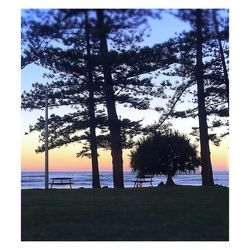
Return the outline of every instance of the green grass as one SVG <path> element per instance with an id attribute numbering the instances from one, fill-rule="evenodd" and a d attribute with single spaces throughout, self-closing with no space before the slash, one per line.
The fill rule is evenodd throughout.
<path id="1" fill-rule="evenodd" d="M 138 240 L 142 241 L 146 240 L 183 241 L 208 241 L 212 240 L 227 241 L 229 238 L 229 189 L 225 187 L 204 187 L 179 186 L 168 188 L 144 188 L 110 189 L 56 190 L 22 190 L 22 209 L 21 213 L 22 237 L 22 241 L 45 240 L 63 241 L 86 240 L 118 240 L 122 241 L 129 240 Z"/>

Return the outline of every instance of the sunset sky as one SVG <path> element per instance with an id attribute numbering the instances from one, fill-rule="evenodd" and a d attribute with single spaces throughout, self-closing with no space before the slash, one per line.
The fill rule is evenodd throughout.
<path id="1" fill-rule="evenodd" d="M 22 127 L 21 131 L 22 135 L 21 156 L 21 161 L 22 171 L 44 171 L 44 154 L 36 154 L 35 150 L 39 144 L 38 139 L 38 133 L 33 133 L 29 135 L 25 135 L 23 134 L 29 130 L 29 124 L 34 124 L 39 116 L 44 116 L 44 111 L 34 111 L 30 112 L 26 111 L 22 111 Z M 81 150 L 81 146 L 78 142 L 69 146 L 49 151 L 49 165 L 50 171 L 91 171 L 91 161 L 87 158 L 76 158 L 76 153 Z M 151 36 L 145 40 L 144 45 L 150 45 L 166 41 L 176 33 L 189 29 L 188 24 L 180 21 L 174 17 L 169 15 L 164 15 L 163 19 L 150 21 L 150 25 L 152 29 Z M 229 148 L 228 137 L 221 142 L 220 147 L 211 146 L 211 153 L 213 168 L 215 170 L 228 170 L 228 154 Z M 30 65 L 22 70 L 22 79 L 21 87 L 22 91 L 30 89 L 33 82 L 47 82 L 42 77 L 44 70 L 37 66 L 33 65 Z M 143 123 L 146 124 L 150 124 L 158 120 L 159 115 L 153 111 L 138 111 L 131 109 L 126 109 L 118 105 L 117 110 L 118 114 L 123 118 L 127 117 L 131 119 L 139 119 L 144 118 Z M 175 119 L 171 120 L 174 129 L 178 129 L 180 132 L 188 134 L 191 132 L 191 128 L 198 125 L 198 118 L 194 119 Z M 112 170 L 110 151 L 99 150 L 99 165 L 101 171 L 107 171 Z M 124 150 L 123 154 L 124 160 L 124 170 L 129 170 L 129 150 Z M 55 113 L 59 114 L 67 112 L 68 109 L 64 108 L 56 111 L 49 111 L 50 114 Z"/>

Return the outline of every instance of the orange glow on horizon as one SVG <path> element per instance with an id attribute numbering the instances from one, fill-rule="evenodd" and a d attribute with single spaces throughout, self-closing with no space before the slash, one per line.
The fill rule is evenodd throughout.
<path id="1" fill-rule="evenodd" d="M 211 158 L 212 162 L 213 170 L 222 171 L 228 171 L 229 169 L 229 144 L 228 139 L 224 139 L 221 143 L 219 147 L 212 145 L 210 146 L 211 154 Z"/>
<path id="2" fill-rule="evenodd" d="M 77 143 L 70 146 L 62 147 L 58 149 L 54 149 L 49 151 L 49 169 L 51 172 L 55 171 L 91 171 L 91 160 L 86 157 L 80 158 L 76 158 L 76 153 L 80 151 L 81 145 Z M 35 154 L 35 149 L 38 144 L 38 139 L 30 135 L 29 138 L 25 137 L 23 138 L 22 143 L 21 161 L 22 171 L 44 171 L 44 153 Z M 213 170 L 216 171 L 228 171 L 228 140 L 224 140 L 220 146 L 218 147 L 211 145 L 211 154 Z M 100 171 L 112 171 L 112 163 L 111 152 L 108 150 L 99 150 L 99 167 Z M 124 171 L 130 171 L 130 159 L 129 155 L 131 150 L 123 150 Z"/>

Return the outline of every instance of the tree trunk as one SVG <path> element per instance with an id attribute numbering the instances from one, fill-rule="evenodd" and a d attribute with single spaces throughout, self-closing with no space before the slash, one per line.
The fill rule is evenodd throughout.
<path id="1" fill-rule="evenodd" d="M 166 186 L 175 186 L 176 185 L 173 180 L 172 177 L 172 175 L 168 174 L 166 184 Z"/>
<path id="2" fill-rule="evenodd" d="M 108 53 L 107 39 L 105 30 L 104 19 L 104 14 L 102 9 L 97 9 L 98 30 L 100 42 L 100 52 L 103 59 L 102 68 L 103 66 L 104 82 L 105 99 L 106 103 L 108 116 L 109 127 L 111 139 L 111 152 L 112 158 L 113 172 L 114 188 L 124 188 L 123 173 L 123 168 L 122 147 L 120 131 L 120 121 L 117 115 L 115 103 L 115 99 L 113 87 L 113 82 L 111 73 L 111 69 L 105 57 L 107 57 Z"/>
<path id="3" fill-rule="evenodd" d="M 219 27 L 218 22 L 216 16 L 216 10 L 212 10 L 213 12 L 213 19 L 215 28 L 216 36 L 219 46 L 220 53 L 222 64 L 224 75 L 225 82 L 226 88 L 227 97 L 228 101 L 228 106 L 229 104 L 229 81 L 227 69 L 225 59 L 224 53 L 223 49 L 220 35 L 219 31 Z"/>
<path id="4" fill-rule="evenodd" d="M 212 167 L 210 155 L 209 141 L 208 134 L 207 119 L 205 103 L 204 84 L 203 72 L 202 51 L 202 45 L 203 41 L 202 36 L 202 10 L 197 8 L 196 13 L 196 42 L 197 50 L 196 61 L 197 59 L 196 66 L 196 77 L 197 83 L 198 105 L 199 128 L 200 132 L 200 148 L 201 152 L 202 170 L 202 185 L 205 186 L 214 185 Z"/>
<path id="5" fill-rule="evenodd" d="M 94 91 L 93 80 L 93 76 L 91 58 L 89 31 L 88 13 L 86 10 L 85 14 L 86 30 L 86 36 L 87 58 L 87 67 L 88 83 L 89 99 L 88 97 L 89 104 L 89 108 L 90 130 L 90 147 L 91 151 L 92 169 L 92 187 L 95 188 L 100 188 L 99 170 L 98 161 L 97 143 L 96 134 L 96 127 L 95 108 Z"/>

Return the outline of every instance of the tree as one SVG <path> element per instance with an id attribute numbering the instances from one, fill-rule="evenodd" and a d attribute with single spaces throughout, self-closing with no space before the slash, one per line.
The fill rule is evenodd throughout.
<path id="1" fill-rule="evenodd" d="M 210 153 L 209 141 L 208 132 L 207 119 L 205 102 L 204 81 L 203 64 L 202 60 L 203 56 L 202 51 L 203 38 L 202 33 L 202 10 L 198 8 L 195 12 L 196 34 L 196 78 L 197 86 L 198 108 L 199 125 L 200 135 L 200 146 L 202 166 L 202 184 L 205 186 L 214 185 L 213 177 L 211 160 Z"/>
<path id="2" fill-rule="evenodd" d="M 86 40 L 87 58 L 86 62 L 87 66 L 87 77 L 88 85 L 87 83 L 89 95 L 88 99 L 89 103 L 89 113 L 90 125 L 89 123 L 90 131 L 90 147 L 92 163 L 93 183 L 93 187 L 100 187 L 99 173 L 98 160 L 97 144 L 96 131 L 96 127 L 95 106 L 94 89 L 93 72 L 93 68 L 91 59 L 91 55 L 90 34 L 90 28 L 89 21 L 88 12 L 89 11 L 85 10 L 85 20 Z"/>
<path id="3" fill-rule="evenodd" d="M 106 104 L 108 115 L 109 125 L 111 144 L 111 153 L 112 157 L 113 173 L 114 187 L 120 188 L 124 188 L 123 177 L 123 168 L 122 147 L 120 131 L 120 122 L 117 115 L 115 103 L 115 99 L 113 86 L 113 82 L 111 73 L 111 69 L 107 61 L 105 59 L 102 64 L 103 69 L 104 81 L 104 87 Z M 104 24 L 104 11 L 100 8 L 97 12 L 98 28 L 100 43 L 100 53 L 103 58 L 108 54 L 107 37 Z"/>
<path id="4" fill-rule="evenodd" d="M 172 177 L 176 175 L 177 173 L 182 172 L 187 173 L 185 172 L 195 171 L 195 169 L 199 167 L 200 161 L 197 155 L 197 151 L 195 145 L 192 145 L 187 137 L 187 136 L 181 134 L 176 131 L 172 133 L 170 130 L 164 133 L 156 133 L 149 136 L 139 141 L 135 149 L 131 153 L 131 161 L 130 165 L 133 172 L 140 174 L 167 175 L 167 179 L 166 184 L 168 186 L 174 185 Z"/>
<path id="5" fill-rule="evenodd" d="M 126 48 L 131 46 L 132 42 L 141 41 L 143 32 L 141 32 L 138 28 L 141 24 L 146 22 L 146 19 L 141 19 L 141 14 L 147 14 L 147 10 L 111 10 L 109 15 L 105 14 L 107 10 L 99 9 L 96 11 L 97 19 L 97 33 L 100 43 L 100 55 L 102 58 L 102 64 L 104 79 L 104 92 L 108 116 L 110 134 L 113 171 L 114 187 L 122 188 L 124 187 L 123 178 L 123 161 L 122 152 L 121 129 L 120 122 L 117 115 L 116 106 L 116 99 L 114 89 L 114 84 L 112 74 L 112 68 L 110 65 L 108 43 L 108 38 L 110 38 L 117 50 L 122 51 L 126 50 Z M 139 35 L 134 31 L 136 27 L 140 31 Z M 129 36 L 126 31 L 131 32 Z M 138 17 L 140 14 L 140 22 Z"/>
<path id="6" fill-rule="evenodd" d="M 115 51 L 108 51 L 105 48 L 105 53 L 98 54 L 98 39 L 100 39 L 100 49 L 102 46 L 100 35 L 104 30 L 108 30 L 111 28 L 116 30 L 123 26 L 118 22 L 114 25 L 109 23 L 102 29 L 97 30 L 94 25 L 94 19 L 91 26 L 88 21 L 85 14 L 85 21 L 86 25 L 85 32 L 82 32 L 82 25 L 67 29 L 65 19 L 77 13 L 83 13 L 83 10 L 67 10 L 64 18 L 54 18 L 64 20 L 62 27 L 53 28 L 54 23 L 50 28 L 47 23 L 43 26 L 36 23 L 32 23 L 34 31 L 41 30 L 46 30 L 53 31 L 51 37 L 55 39 L 56 45 L 62 40 L 62 45 L 55 47 L 53 40 L 41 47 L 42 41 L 48 36 L 47 31 L 44 39 L 43 32 L 40 39 L 37 38 L 37 32 L 33 35 L 29 32 L 29 41 L 34 35 L 40 45 L 33 49 L 27 50 L 24 54 L 26 58 L 35 58 L 38 64 L 50 69 L 53 73 L 47 76 L 54 81 L 50 86 L 57 89 L 56 93 L 50 93 L 50 100 L 56 103 L 50 105 L 79 105 L 84 109 L 85 105 L 89 104 L 89 111 L 90 117 L 94 118 L 93 113 L 93 91 L 99 95 L 99 98 L 95 98 L 96 104 L 101 103 L 105 98 L 108 111 L 110 134 L 110 140 L 116 143 L 122 141 L 114 147 L 111 145 L 111 151 L 119 153 L 114 153 L 114 159 L 117 163 L 117 156 L 121 156 L 121 146 L 127 145 L 124 139 L 127 135 L 118 131 L 116 124 L 130 130 L 129 136 L 134 133 L 139 131 L 138 122 L 129 123 L 128 120 L 117 121 L 117 114 L 115 114 L 115 102 L 128 104 L 135 108 L 146 109 L 149 107 L 149 99 L 144 97 L 144 92 L 148 96 L 153 87 L 149 79 L 139 79 L 138 76 L 156 69 L 160 65 L 166 64 L 166 58 L 162 60 L 162 52 L 163 48 L 159 46 L 150 50 L 146 48 L 142 50 L 127 51 L 123 49 L 123 53 L 117 53 L 118 49 Z M 76 141 L 82 139 L 87 139 L 88 135 L 77 136 L 73 134 L 77 131 L 81 129 L 79 117 L 80 112 L 68 115 L 61 119 L 57 116 L 51 117 L 50 122 L 52 131 L 50 131 L 52 135 L 56 134 L 51 141 L 51 148 Z M 23 108 L 42 107 L 41 100 L 42 95 L 35 88 L 35 91 L 23 94 Z M 123 46 L 128 43 L 128 36 L 123 34 L 120 31 L 115 35 L 111 32 L 112 40 L 119 44 L 119 39 L 126 37 L 127 42 L 123 42 Z M 116 186 L 122 187 L 121 182 L 121 163 L 119 170 L 114 169 L 114 178 L 120 178 Z M 81 40 L 78 36 L 85 37 L 85 47 L 88 54 L 80 53 L 83 49 Z M 39 129 L 44 121 L 40 120 L 33 129 Z M 84 146 L 84 150 L 77 155 L 85 155 L 88 149 Z M 126 16 L 126 10 L 112 11 L 114 13 L 119 12 Z M 108 73 L 102 73 L 100 66 L 104 65 L 103 70 L 108 68 Z M 93 135 L 89 145 L 93 145 L 94 138 Z M 90 33 L 92 41 L 91 52 L 90 49 Z M 55 125 L 60 120 L 61 128 Z M 65 128 L 63 121 L 70 125 Z M 88 119 L 82 124 L 86 124 L 82 128 L 84 130 Z M 72 137 L 64 132 L 73 133 Z M 137 127 L 137 130 L 132 132 L 133 127 Z M 93 124 L 90 118 L 89 125 Z M 70 33 L 66 35 L 65 29 Z M 142 39 L 139 35 L 136 39 Z M 170 55 L 169 62 L 173 58 Z M 112 69 L 112 77 L 109 75 Z M 96 87 L 92 91 L 93 84 Z M 105 84 L 111 81 L 108 86 Z M 43 147 L 37 150 L 42 151 Z M 65 46 L 69 46 L 66 51 Z M 128 128 L 128 123 L 132 127 Z M 30 60 L 21 60 L 25 62 Z M 32 42 L 30 47 L 33 48 Z"/>
<path id="7" fill-rule="evenodd" d="M 190 23 L 192 28 L 189 32 L 184 32 L 180 34 L 174 39 L 177 46 L 177 58 L 174 69 L 167 73 L 169 77 L 168 87 L 165 91 L 173 92 L 174 93 L 168 102 L 167 107 L 163 111 L 158 123 L 153 128 L 159 128 L 169 118 L 193 118 L 198 117 L 199 121 L 199 127 L 194 127 L 192 133 L 200 142 L 202 159 L 203 161 L 202 165 L 203 185 L 213 185 L 212 167 L 211 163 L 209 145 L 209 140 L 213 142 L 215 145 L 219 145 L 220 141 L 228 134 L 228 114 L 229 116 L 228 86 L 225 62 L 228 57 L 227 45 L 228 23 L 224 22 L 219 35 L 220 41 L 224 39 L 226 45 L 224 50 L 222 50 L 218 38 L 218 27 L 215 29 L 215 22 L 213 10 L 179 10 L 176 16 Z M 171 82 L 171 76 L 175 81 Z M 186 105 L 180 105 L 184 101 Z"/>
<path id="8" fill-rule="evenodd" d="M 93 188 L 100 188 L 97 147 L 96 130 L 95 104 L 94 95 L 95 90 L 94 85 L 91 60 L 91 51 L 89 31 L 88 11 L 82 11 L 82 15 L 85 14 L 85 33 L 81 30 L 66 36 L 62 33 L 63 27 L 69 29 L 68 25 L 54 28 L 55 23 L 50 21 L 51 16 L 58 19 L 65 19 L 72 15 L 72 11 L 63 11 L 45 16 L 46 24 L 33 21 L 29 21 L 28 30 L 24 33 L 27 37 L 23 40 L 28 44 L 24 50 L 22 64 L 24 66 L 28 63 L 38 61 L 40 65 L 50 69 L 52 73 L 49 77 L 55 81 L 50 86 L 50 101 L 53 97 L 53 103 L 57 101 L 57 105 L 63 105 L 64 98 L 66 97 L 66 104 L 72 104 L 72 99 L 75 105 L 80 105 L 83 111 L 74 113 L 67 115 L 62 118 L 57 116 L 51 116 L 50 121 L 50 126 L 51 132 L 49 149 L 84 139 L 89 141 L 90 147 L 90 153 L 92 161 L 92 184 Z M 22 97 L 22 107 L 31 109 L 40 107 L 34 103 L 42 101 L 39 94 L 39 88 L 35 88 L 32 94 L 24 93 Z M 87 50 L 85 61 L 85 71 L 81 72 L 83 67 L 79 67 L 79 62 L 75 62 L 76 56 L 75 51 L 79 51 L 80 47 L 82 56 L 78 56 L 78 59 L 84 58 L 83 47 Z M 89 134 L 81 135 L 75 135 L 76 131 L 89 129 Z M 65 46 L 69 40 L 74 45 L 73 49 L 65 50 Z M 43 122 L 42 118 L 31 131 L 40 129 Z M 51 45 L 55 41 L 60 44 L 59 48 Z M 60 120 L 62 126 L 53 125 Z M 44 150 L 43 146 L 38 149 L 39 153 Z M 88 95 L 82 94 L 84 87 Z M 69 124 L 73 122 L 73 126 L 64 126 L 64 124 Z M 85 120 L 81 122 L 80 114 Z M 57 88 L 57 94 L 52 92 Z M 69 62 L 65 61 L 65 55 Z M 77 34 L 78 40 L 74 39 Z M 78 84 L 79 81 L 85 83 Z M 59 73 L 59 79 L 56 77 Z M 37 84 L 33 87 L 39 87 Z M 66 89 L 70 86 L 70 90 Z M 54 105 L 50 103 L 50 107 Z M 48 36 L 49 31 L 52 31 Z M 42 43 L 47 40 L 45 44 Z"/>

